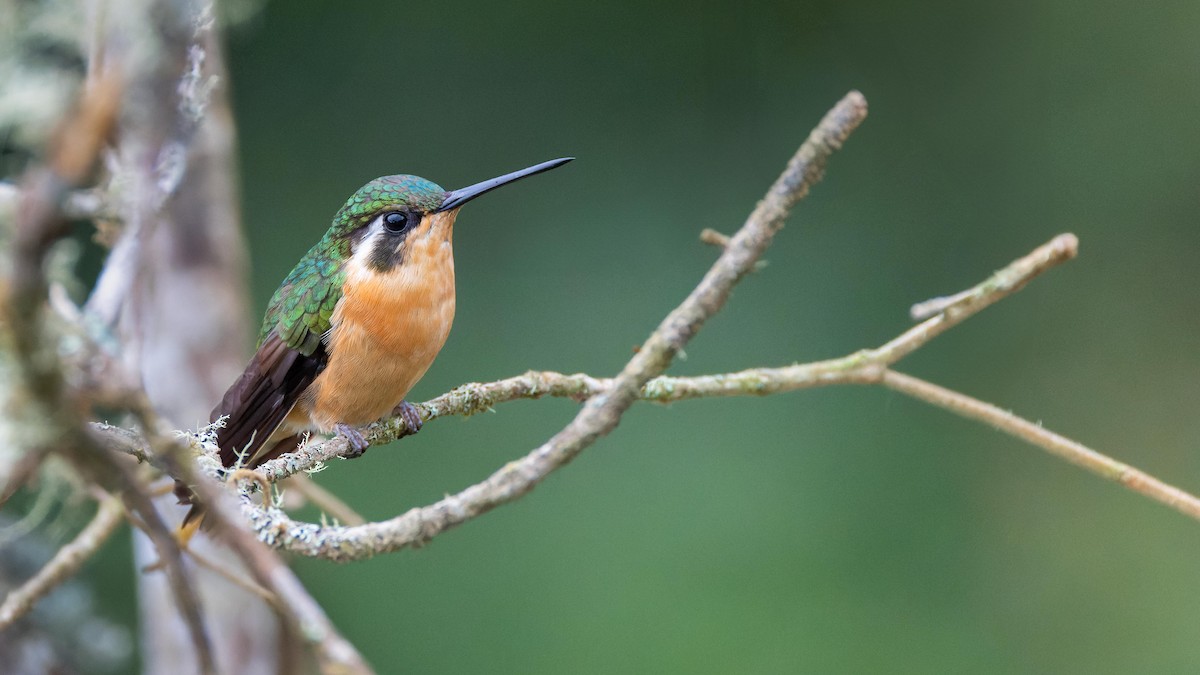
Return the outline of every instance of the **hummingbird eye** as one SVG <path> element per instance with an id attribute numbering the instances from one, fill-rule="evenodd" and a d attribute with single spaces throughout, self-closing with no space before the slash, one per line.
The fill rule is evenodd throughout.
<path id="1" fill-rule="evenodd" d="M 409 215 L 402 212 L 392 212 L 385 215 L 383 219 L 384 228 L 389 232 L 395 234 L 399 234 L 409 227 L 410 219 Z"/>

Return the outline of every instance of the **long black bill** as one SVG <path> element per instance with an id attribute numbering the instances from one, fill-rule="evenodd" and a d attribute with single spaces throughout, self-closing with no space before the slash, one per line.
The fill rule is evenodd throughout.
<path id="1" fill-rule="evenodd" d="M 545 162 L 466 187 L 447 193 L 446 199 L 436 211 L 448 211 L 454 209 L 479 196 L 511 182 L 559 167 L 573 160 L 573 157 L 566 157 Z"/>

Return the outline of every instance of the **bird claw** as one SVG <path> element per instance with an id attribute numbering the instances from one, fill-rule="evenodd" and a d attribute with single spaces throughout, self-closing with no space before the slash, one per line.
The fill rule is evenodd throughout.
<path id="1" fill-rule="evenodd" d="M 392 414 L 402 418 L 406 425 L 407 431 L 404 435 L 411 435 L 420 431 L 423 425 L 423 420 L 417 407 L 407 401 L 403 401 L 395 407 Z"/>
<path id="2" fill-rule="evenodd" d="M 334 432 L 346 439 L 350 450 L 344 456 L 347 458 L 356 458 L 364 454 L 369 444 L 363 435 L 355 428 L 343 423 L 339 423 L 334 426 Z"/>

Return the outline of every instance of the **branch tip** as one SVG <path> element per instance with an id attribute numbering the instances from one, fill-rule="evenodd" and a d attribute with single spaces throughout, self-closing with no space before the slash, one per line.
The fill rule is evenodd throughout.
<path id="1" fill-rule="evenodd" d="M 910 309 L 911 319 L 921 321 L 946 313 L 952 309 L 965 309 L 972 314 L 1005 296 L 1020 289 L 1032 279 L 1050 269 L 1076 257 L 1079 245 L 1078 239 L 1072 232 L 1059 235 L 998 271 L 986 280 L 969 289 L 947 296 L 937 297 L 914 304 Z"/>

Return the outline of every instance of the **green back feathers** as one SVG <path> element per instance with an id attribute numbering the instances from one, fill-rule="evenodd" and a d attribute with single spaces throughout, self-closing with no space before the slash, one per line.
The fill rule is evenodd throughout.
<path id="1" fill-rule="evenodd" d="M 443 188 L 420 177 L 408 175 L 378 177 L 357 190 L 338 211 L 324 237 L 310 249 L 288 275 L 270 300 L 259 337 L 259 345 L 274 329 L 288 347 L 308 356 L 316 351 L 324 334 L 330 329 L 332 315 L 340 299 L 345 276 L 345 264 L 351 257 L 351 234 L 369 224 L 380 213 L 400 207 L 410 207 L 425 212 L 434 210 L 442 204 L 447 194 Z"/>
<path id="2" fill-rule="evenodd" d="M 270 301 L 259 338 L 260 345 L 274 329 L 287 346 L 309 357 L 317 349 L 320 339 L 330 327 L 332 314 L 341 296 L 341 287 L 344 280 L 344 263 L 347 258 L 334 258 L 322 250 L 325 239 L 306 254 L 287 276 Z"/>

